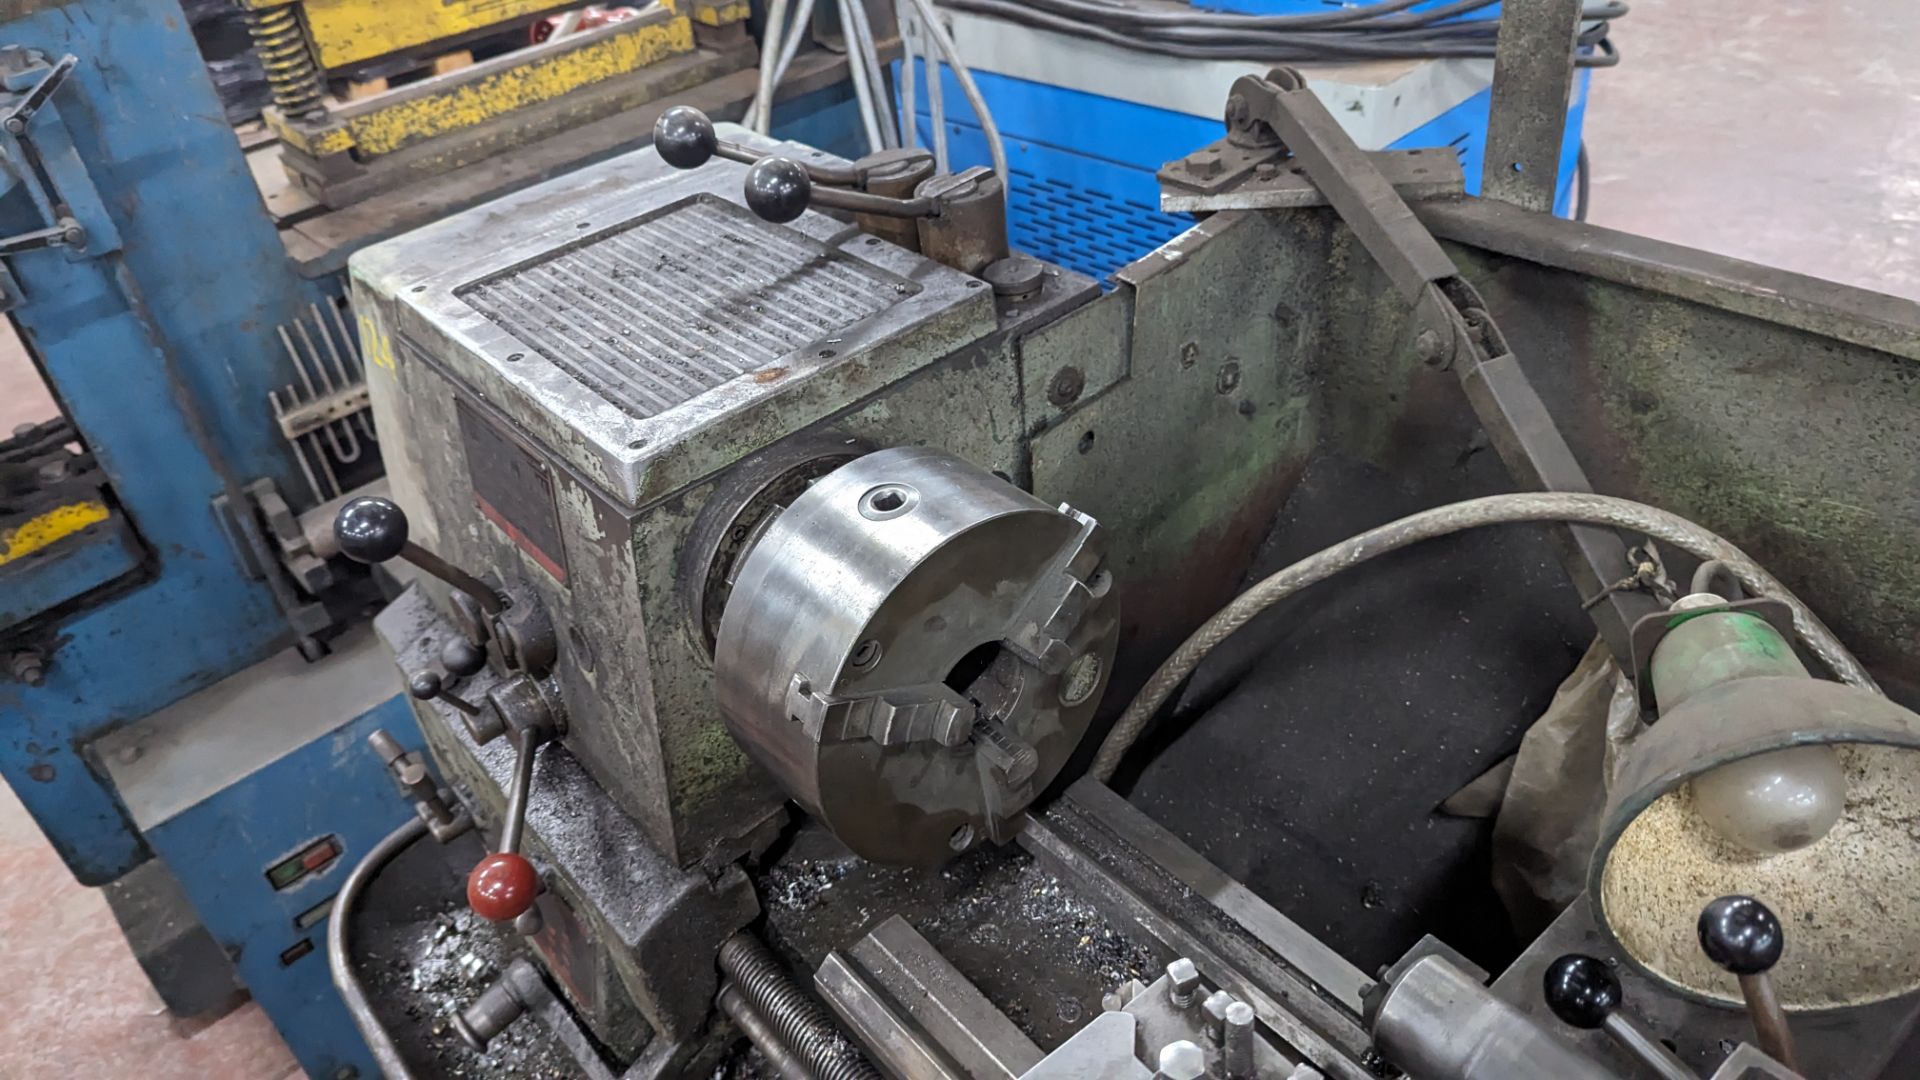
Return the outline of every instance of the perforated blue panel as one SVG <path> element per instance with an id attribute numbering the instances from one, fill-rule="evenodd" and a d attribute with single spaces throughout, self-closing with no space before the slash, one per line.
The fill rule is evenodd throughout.
<path id="1" fill-rule="evenodd" d="M 1192 226 L 1192 216 L 1160 213 L 1155 175 L 1160 165 L 1218 139 L 1224 131 L 1219 121 L 978 71 L 974 75 L 1005 141 L 1012 181 L 1009 202 L 1009 232 L 1014 248 L 1105 281 L 1114 272 Z M 1450 147 L 1461 157 L 1467 191 L 1479 191 L 1490 93 L 1485 90 L 1394 142 L 1394 148 Z M 955 169 L 991 163 L 986 140 L 950 71 L 943 80 L 950 165 Z M 1561 165 L 1558 213 L 1567 214 L 1589 78 L 1583 71 L 1576 81 Z M 932 145 L 923 66 L 917 81 L 919 144 Z"/>

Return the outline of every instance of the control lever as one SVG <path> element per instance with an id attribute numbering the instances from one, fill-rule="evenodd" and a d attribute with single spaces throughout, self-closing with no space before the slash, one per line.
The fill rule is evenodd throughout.
<path id="1" fill-rule="evenodd" d="M 409 522 L 400 507 L 389 499 L 376 496 L 362 496 L 349 501 L 340 508 L 334 520 L 334 532 L 342 552 L 355 561 L 369 564 L 382 563 L 398 557 L 471 597 L 488 615 L 498 614 L 506 608 L 505 598 L 490 586 L 409 540 Z"/>
<path id="2" fill-rule="evenodd" d="M 515 767 L 509 790 L 499 849 L 477 863 L 468 878 L 466 890 L 469 907 L 480 916 L 494 922 L 513 922 L 522 934 L 536 933 L 540 925 L 534 907 L 540 888 L 540 878 L 532 863 L 519 853 L 537 751 L 550 739 L 549 733 L 531 728 L 520 731 L 516 743 Z"/>
<path id="3" fill-rule="evenodd" d="M 1775 914 L 1756 898 L 1729 894 L 1709 903 L 1698 918 L 1697 931 L 1701 946 L 1710 960 L 1737 977 L 1761 1050 L 1791 1070 L 1801 1072 L 1785 1013 L 1769 974 L 1785 948 L 1782 928 Z"/>
<path id="4" fill-rule="evenodd" d="M 1633 1018 L 1620 1009 L 1623 989 L 1616 975 L 1603 960 L 1580 954 L 1567 954 L 1551 963 L 1543 978 L 1545 1000 L 1552 1012 L 1567 1025 L 1586 1030 L 1603 1029 L 1619 1046 L 1665 1080 L 1699 1080 L 1692 1071 Z"/>
<path id="5" fill-rule="evenodd" d="M 963 210 L 972 215 L 974 203 L 990 203 L 1001 215 L 989 215 L 976 226 L 989 234 L 998 220 L 998 248 L 986 262 L 1005 257 L 1002 181 L 990 169 L 977 166 L 952 175 L 933 176 L 931 157 L 924 151 L 891 151 L 869 156 L 850 166 L 802 163 L 719 138 L 708 116 L 689 105 L 667 109 L 655 123 L 654 144 L 664 161 L 678 169 L 700 168 L 715 156 L 750 165 L 744 185 L 745 204 L 758 216 L 773 223 L 792 222 L 813 205 L 864 215 L 908 219 L 938 219 Z M 897 191 L 912 190 L 910 197 L 875 193 L 873 188 L 883 186 Z"/>

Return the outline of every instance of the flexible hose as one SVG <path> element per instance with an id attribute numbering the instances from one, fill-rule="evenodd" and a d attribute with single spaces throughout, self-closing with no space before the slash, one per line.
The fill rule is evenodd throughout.
<path id="1" fill-rule="evenodd" d="M 861 54 L 852 8 L 865 0 L 837 0 L 844 37 L 849 78 L 853 88 L 869 152 L 876 152 L 885 148 L 885 142 L 880 129 L 874 91 L 869 82 L 867 65 Z"/>
<path id="2" fill-rule="evenodd" d="M 327 950 L 332 979 L 355 1024 L 387 1080 L 411 1080 L 412 1075 L 388 1031 L 370 1007 L 363 987 L 353 967 L 350 949 L 349 923 L 367 884 L 400 853 L 427 833 L 426 820 L 415 816 L 380 841 L 357 863 L 339 890 L 328 917 Z"/>
<path id="3" fill-rule="evenodd" d="M 891 105 L 886 94 L 886 83 L 878 57 L 878 50 L 865 0 L 845 0 L 848 19 L 849 59 L 863 65 L 869 90 L 869 102 L 881 141 L 874 149 L 893 149 L 899 145 Z"/>
<path id="4" fill-rule="evenodd" d="M 1101 745 L 1090 772 L 1103 782 L 1111 779 L 1124 755 L 1178 686 L 1218 644 L 1263 611 L 1299 591 L 1378 556 L 1424 540 L 1483 526 L 1532 522 L 1562 522 L 1621 528 L 1669 543 L 1703 559 L 1720 561 L 1749 594 L 1783 600 L 1791 610 L 1795 627 L 1806 646 L 1840 681 L 1878 693 L 1880 689 L 1859 663 L 1818 618 L 1781 583 L 1729 541 L 1677 515 L 1630 500 L 1585 493 L 1538 492 L 1497 495 L 1440 506 L 1404 517 L 1322 550 L 1261 580 L 1196 629 L 1150 677 Z"/>
<path id="5" fill-rule="evenodd" d="M 969 69 L 961 59 L 953 39 L 936 15 L 930 0 L 911 0 L 926 31 L 950 67 L 980 125 L 987 141 L 993 168 L 1003 185 L 1003 196 L 1011 190 L 1012 182 L 1004 146 L 998 129 Z M 939 78 L 937 70 L 929 81 Z"/>
<path id="6" fill-rule="evenodd" d="M 902 53 L 901 60 L 900 94 L 901 104 L 899 113 L 901 146 L 908 149 L 917 148 L 917 105 L 915 41 L 916 33 L 912 28 L 912 19 L 906 0 L 895 0 L 895 13 Z"/>
<path id="7" fill-rule="evenodd" d="M 793 15 L 793 23 L 779 52 L 772 79 L 772 88 L 776 91 L 789 68 L 803 40 L 809 34 L 815 0 L 801 0 Z M 756 100 L 751 108 L 757 109 L 760 103 Z M 770 101 L 768 107 L 770 113 Z"/>
<path id="8" fill-rule="evenodd" d="M 750 103 L 746 118 L 749 129 L 764 135 L 769 131 L 773 93 L 775 68 L 785 29 L 785 19 L 789 0 L 770 0 L 763 29 L 761 55 L 757 73 L 756 98 Z M 776 62 L 769 65 L 767 54 L 771 51 Z"/>
<path id="9" fill-rule="evenodd" d="M 756 1015 L 771 1029 L 780 1044 L 794 1053 L 817 1080 L 880 1080 L 881 1075 L 843 1034 L 826 1008 L 794 982 L 769 948 L 750 932 L 740 931 L 723 943 L 718 953 L 718 965 Z"/>

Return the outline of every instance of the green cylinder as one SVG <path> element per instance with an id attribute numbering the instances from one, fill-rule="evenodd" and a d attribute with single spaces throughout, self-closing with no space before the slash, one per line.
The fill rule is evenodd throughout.
<path id="1" fill-rule="evenodd" d="M 1701 691 L 1737 679 L 1758 676 L 1786 676 L 1811 677 L 1785 637 L 1766 619 L 1747 612 L 1716 610 L 1708 604 L 1725 604 L 1719 597 L 1698 601 L 1698 610 L 1689 610 L 1688 601 L 1694 597 L 1685 597 L 1669 612 L 1670 628 L 1657 646 L 1649 666 L 1657 708 L 1662 715 Z"/>

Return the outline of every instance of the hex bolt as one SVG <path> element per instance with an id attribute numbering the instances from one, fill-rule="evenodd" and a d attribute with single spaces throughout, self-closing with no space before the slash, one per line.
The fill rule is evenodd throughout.
<path id="1" fill-rule="evenodd" d="M 13 679 L 34 687 L 39 687 L 45 684 L 47 662 L 45 654 L 40 649 L 31 648 L 15 651 L 8 659 L 8 670 Z"/>
<path id="2" fill-rule="evenodd" d="M 1183 957 L 1168 964 L 1166 971 L 1169 982 L 1169 997 L 1173 1005 L 1180 1008 L 1188 1007 L 1194 1003 L 1201 987 L 1200 976 L 1196 966 L 1191 959 Z"/>
<path id="3" fill-rule="evenodd" d="M 1223 1068 L 1229 1080 L 1251 1080 L 1255 1077 L 1254 1038 L 1255 1011 L 1248 1003 L 1235 1001 L 1227 1007 L 1225 1015 L 1223 1047 Z"/>
<path id="4" fill-rule="evenodd" d="M 1202 1006 L 1204 1017 L 1204 1029 L 1209 1040 L 1217 1046 L 1224 1041 L 1226 1018 L 1227 1014 L 1232 1005 L 1237 1003 L 1237 999 L 1224 990 L 1216 990 L 1206 998 Z"/>
<path id="5" fill-rule="evenodd" d="M 1447 358 L 1444 351 L 1444 343 L 1440 334 L 1432 329 L 1423 329 L 1416 336 L 1414 342 L 1416 354 L 1423 363 L 1430 366 L 1440 366 Z"/>
<path id="6" fill-rule="evenodd" d="M 1191 1041 L 1181 1040 L 1162 1046 L 1158 1056 L 1158 1066 L 1154 1080 L 1197 1080 L 1206 1075 L 1207 1069 L 1206 1055 L 1200 1047 Z"/>

